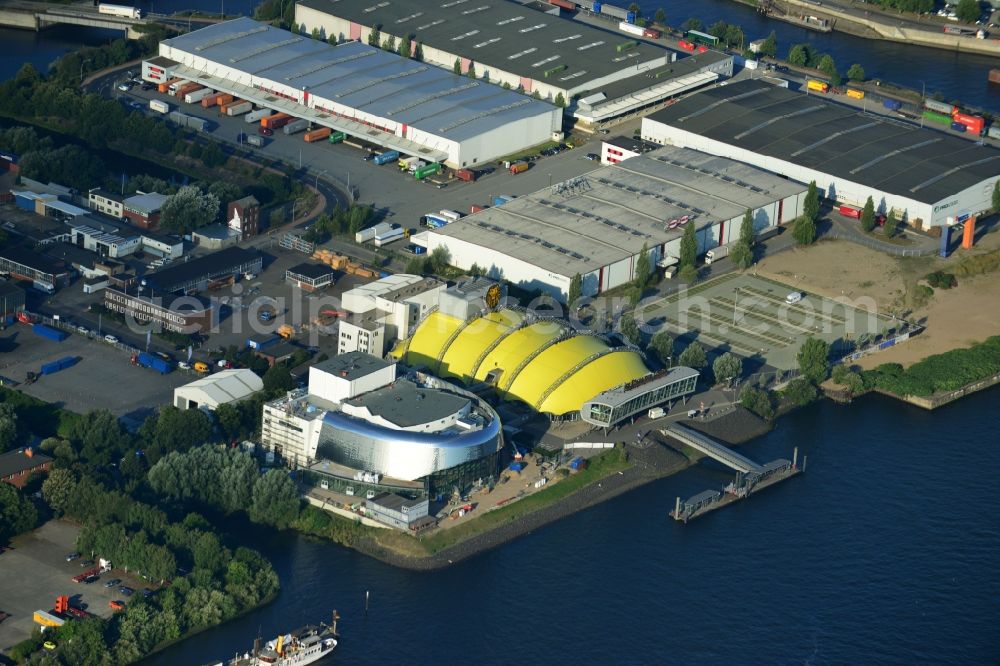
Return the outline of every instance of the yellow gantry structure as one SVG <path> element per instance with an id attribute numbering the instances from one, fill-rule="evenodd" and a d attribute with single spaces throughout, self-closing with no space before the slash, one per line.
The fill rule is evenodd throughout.
<path id="1" fill-rule="evenodd" d="M 402 358 L 408 365 L 422 365 L 441 377 L 456 378 L 467 384 L 490 380 L 506 398 L 520 400 L 538 411 L 558 416 L 578 411 L 584 402 L 605 391 L 649 374 L 640 354 L 631 350 L 614 350 L 598 337 L 574 332 L 565 321 L 542 319 L 526 323 L 524 314 L 515 310 L 501 309 L 467 321 L 436 311 L 423 321 L 406 344 Z"/>

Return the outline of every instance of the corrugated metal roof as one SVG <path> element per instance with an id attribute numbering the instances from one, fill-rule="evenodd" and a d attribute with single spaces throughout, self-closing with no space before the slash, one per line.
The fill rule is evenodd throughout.
<path id="1" fill-rule="evenodd" d="M 241 400 L 263 389 L 263 380 L 250 369 L 230 369 L 221 371 L 177 388 L 175 393 L 204 406 L 215 406 L 226 403 Z"/>

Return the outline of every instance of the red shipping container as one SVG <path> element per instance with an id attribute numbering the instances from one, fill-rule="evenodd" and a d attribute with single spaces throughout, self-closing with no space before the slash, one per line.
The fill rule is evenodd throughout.
<path id="1" fill-rule="evenodd" d="M 470 210 L 470 214 L 472 214 L 485 210 L 485 207 L 477 205 L 471 205 Z"/>
<path id="2" fill-rule="evenodd" d="M 695 51 L 695 45 L 691 42 L 686 41 L 681 39 L 678 44 L 680 48 L 681 48 L 687 51 Z"/>
<path id="3" fill-rule="evenodd" d="M 984 125 L 984 119 L 980 116 L 966 114 L 959 112 L 955 112 L 952 117 L 955 122 L 958 122 L 966 126 L 968 132 L 974 133 L 978 134 L 982 132 Z"/>
<path id="4" fill-rule="evenodd" d="M 841 215 L 855 219 L 860 219 L 862 213 L 862 209 L 855 206 L 847 205 L 842 205 L 838 207 L 838 211 Z"/>

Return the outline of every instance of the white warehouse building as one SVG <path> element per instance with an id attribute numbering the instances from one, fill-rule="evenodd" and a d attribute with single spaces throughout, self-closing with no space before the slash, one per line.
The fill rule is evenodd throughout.
<path id="1" fill-rule="evenodd" d="M 747 210 L 751 210 L 755 231 L 791 221 L 801 213 L 807 187 L 739 162 L 680 148 L 661 148 L 479 212 L 414 237 L 414 243 L 426 245 L 429 251 L 445 246 L 454 265 L 466 270 L 476 263 L 489 277 L 506 280 L 528 290 L 538 289 L 565 300 L 573 275 L 581 275 L 583 296 L 591 296 L 634 280 L 638 257 L 645 246 L 653 264 L 679 257 L 681 239 L 686 225 L 695 225 L 699 254 L 737 239 L 741 222 Z"/>
<path id="2" fill-rule="evenodd" d="M 954 223 L 992 208 L 991 193 L 1000 175 L 1000 151 L 941 131 L 921 128 L 908 122 L 870 114 L 826 100 L 819 94 L 806 95 L 759 81 L 748 80 L 707 91 L 683 100 L 642 120 L 642 138 L 655 143 L 690 148 L 752 164 L 799 182 L 815 181 L 822 195 L 839 204 L 862 206 L 871 196 L 878 212 L 886 213 L 892 208 L 906 223 L 926 229 Z"/>
<path id="3" fill-rule="evenodd" d="M 336 46 L 241 17 L 160 42 L 159 56 L 143 63 L 143 79 L 159 83 L 177 77 L 273 110 L 310 121 L 313 127 L 327 127 L 401 153 L 456 168 L 469 167 L 548 141 L 561 127 L 561 112 L 557 107 L 484 81 L 470 79 L 358 42 L 347 42 Z"/>

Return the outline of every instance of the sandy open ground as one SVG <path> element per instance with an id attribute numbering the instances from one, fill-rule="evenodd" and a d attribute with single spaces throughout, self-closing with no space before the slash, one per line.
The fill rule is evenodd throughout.
<path id="1" fill-rule="evenodd" d="M 968 252 L 958 249 L 948 260 L 935 257 L 900 259 L 846 241 L 826 240 L 807 248 L 797 248 L 765 258 L 758 266 L 759 273 L 829 297 L 873 298 L 881 313 L 902 312 L 909 309 L 907 296 L 921 277 L 934 270 L 949 271 Z M 1000 333 L 1000 277 L 994 273 L 959 279 L 959 286 L 950 290 L 937 290 L 925 306 L 915 309 L 908 317 L 910 321 L 925 321 L 926 329 L 921 335 L 901 345 L 865 358 L 858 364 L 867 369 L 889 361 L 909 365 L 928 356 L 971 344 Z M 985 236 L 972 252 L 984 252 L 1000 248 L 1000 233 L 993 232 Z"/>

